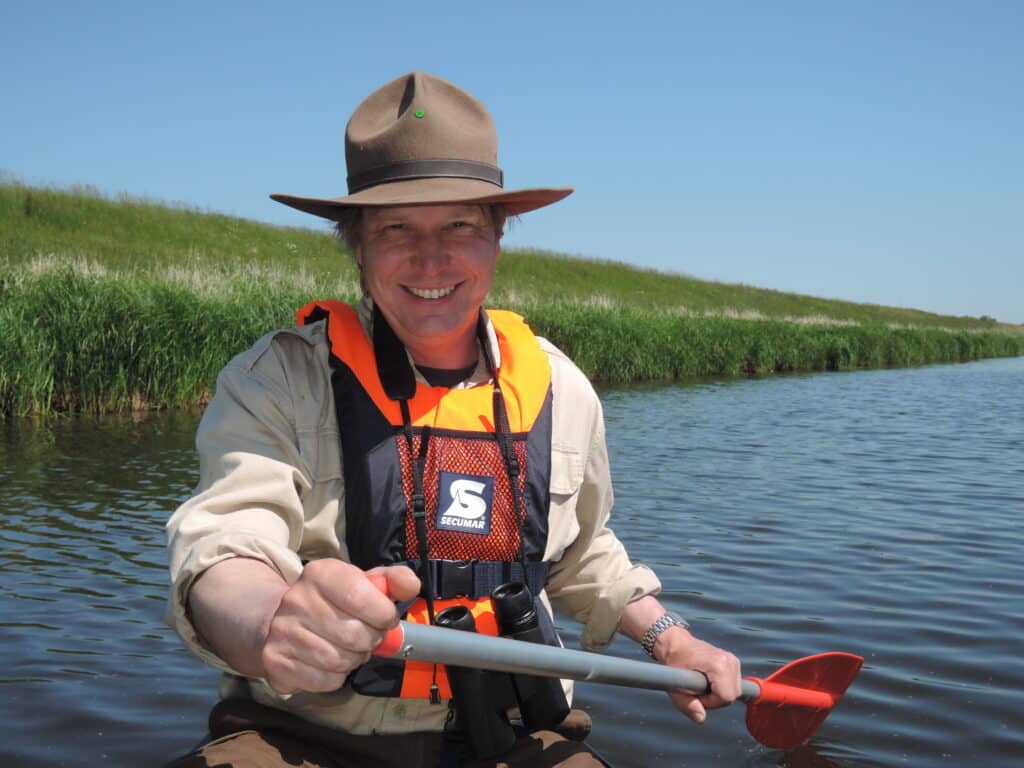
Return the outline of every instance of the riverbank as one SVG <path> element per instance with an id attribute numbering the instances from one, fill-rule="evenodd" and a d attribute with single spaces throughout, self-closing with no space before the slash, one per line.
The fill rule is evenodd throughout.
<path id="1" fill-rule="evenodd" d="M 27 268 L 0 272 L 0 412 L 22 414 L 67 411 L 107 412 L 198 405 L 208 399 L 218 371 L 229 358 L 269 330 L 294 324 L 294 310 L 315 295 L 357 299 L 357 283 L 271 269 L 232 270 L 212 264 L 167 270 L 164 274 L 111 272 L 92 262 L 35 261 Z M 571 301 L 526 302 L 512 298 L 502 304 L 523 313 L 536 331 L 567 352 L 594 381 L 607 383 L 709 376 L 904 366 L 1024 354 L 1024 336 L 988 331 L 893 328 L 882 324 L 803 323 L 784 320 L 685 315 L 664 310 Z"/>
<path id="2" fill-rule="evenodd" d="M 217 372 L 229 358 L 267 331 L 294 323 L 294 309 L 314 298 L 357 299 L 359 289 L 351 263 L 328 234 L 279 228 L 212 214 L 136 201 L 112 201 L 91 193 L 40 190 L 7 183 L 0 190 L 0 414 L 23 414 L 68 411 L 104 412 L 200 405 L 209 398 Z M 503 255 L 490 304 L 522 312 L 536 332 L 563 348 L 592 379 L 601 383 L 903 366 L 1024 355 L 1024 332 L 986 318 L 955 318 L 906 309 L 855 304 L 702 281 L 614 264 L 533 252 L 514 251 Z"/>

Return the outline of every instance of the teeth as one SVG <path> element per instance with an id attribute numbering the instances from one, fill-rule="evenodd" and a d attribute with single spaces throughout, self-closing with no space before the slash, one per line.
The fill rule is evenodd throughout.
<path id="1" fill-rule="evenodd" d="M 409 291 L 418 297 L 426 299 L 439 299 L 448 295 L 457 287 L 453 285 L 444 288 L 430 289 L 423 289 L 408 287 Z"/>

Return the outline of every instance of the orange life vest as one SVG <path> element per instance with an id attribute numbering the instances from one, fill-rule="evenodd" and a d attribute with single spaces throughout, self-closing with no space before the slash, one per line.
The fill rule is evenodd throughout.
<path id="1" fill-rule="evenodd" d="M 332 383 L 341 441 L 345 489 L 345 541 L 351 562 L 362 568 L 405 562 L 422 574 L 421 549 L 415 519 L 417 461 L 422 475 L 420 486 L 435 614 L 453 604 L 470 607 L 479 632 L 493 635 L 498 633 L 489 591 L 505 581 L 524 581 L 538 596 L 548 569 L 542 559 L 547 539 L 551 432 L 550 363 L 524 319 L 511 312 L 487 310 L 502 356 L 495 374 L 505 415 L 497 416 L 494 382 L 464 389 L 429 386 L 415 380 L 405 351 L 379 312 L 375 312 L 372 343 L 351 306 L 325 300 L 308 304 L 297 312 L 300 325 L 324 319 L 331 351 Z M 374 659 L 349 676 L 354 689 L 368 695 L 427 697 L 435 679 L 442 699 L 452 697 L 445 673 L 433 664 Z M 422 597 L 408 607 L 406 620 L 428 623 L 428 602 Z M 553 641 L 554 628 L 546 611 L 540 611 Z M 509 475 L 509 455 L 518 472 Z"/>

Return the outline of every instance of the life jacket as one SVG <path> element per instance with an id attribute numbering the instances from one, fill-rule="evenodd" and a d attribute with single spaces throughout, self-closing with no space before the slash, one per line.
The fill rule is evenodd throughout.
<path id="1" fill-rule="evenodd" d="M 420 575 L 424 593 L 406 609 L 406 620 L 429 624 L 431 603 L 435 614 L 454 604 L 465 605 L 474 613 L 478 633 L 498 634 L 490 592 L 505 581 L 524 581 L 535 596 L 541 593 L 549 564 L 541 562 L 547 543 L 551 461 L 551 377 L 549 360 L 523 319 L 512 312 L 488 310 L 502 357 L 492 383 L 461 389 L 429 386 L 416 380 L 405 349 L 378 309 L 374 311 L 372 344 L 352 307 L 341 302 L 322 301 L 306 305 L 296 313 L 300 325 L 325 319 L 344 474 L 345 543 L 349 561 L 363 569 L 406 562 Z M 452 698 L 442 665 L 375 658 L 348 676 L 353 689 L 365 695 Z M 547 641 L 557 643 L 551 616 L 536 602 Z M 478 333 L 487 351 L 485 325 L 481 316 Z M 426 563 L 424 567 L 421 533 L 426 540 Z M 433 600 L 425 600 L 429 583 Z"/>

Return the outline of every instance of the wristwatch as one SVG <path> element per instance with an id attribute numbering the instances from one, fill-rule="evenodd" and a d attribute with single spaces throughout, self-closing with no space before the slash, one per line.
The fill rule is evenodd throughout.
<path id="1" fill-rule="evenodd" d="M 654 659 L 654 646 L 658 638 L 669 628 L 675 626 L 680 626 L 684 628 L 688 628 L 689 624 L 684 618 L 674 611 L 667 611 L 649 627 L 641 638 L 640 643 L 645 652 Z"/>

